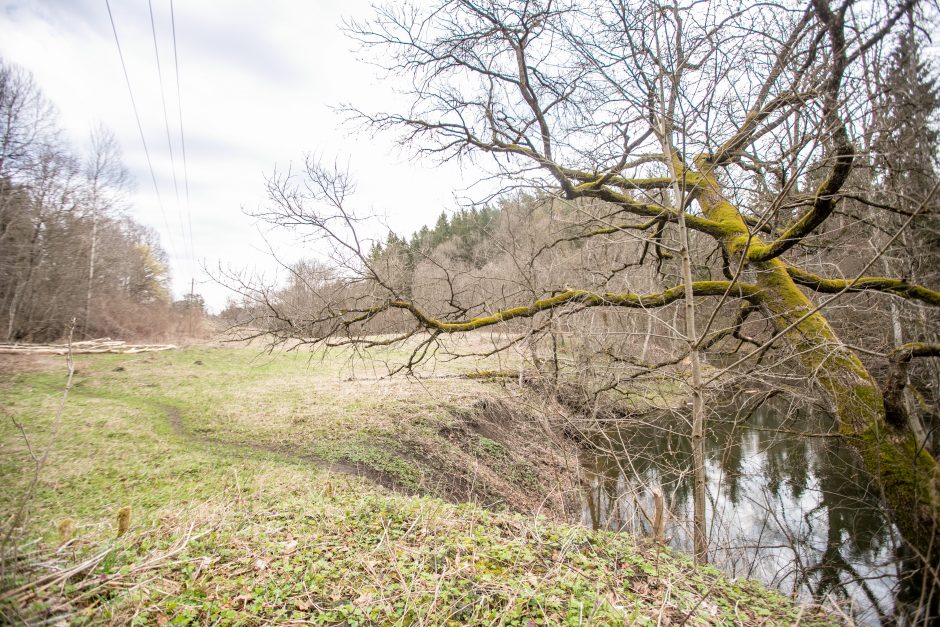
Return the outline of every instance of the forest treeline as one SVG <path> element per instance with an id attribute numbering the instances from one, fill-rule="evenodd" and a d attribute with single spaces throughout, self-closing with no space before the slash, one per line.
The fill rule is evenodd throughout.
<path id="1" fill-rule="evenodd" d="M 81 150 L 68 141 L 58 124 L 55 110 L 27 71 L 0 59 L 0 338 L 7 342 L 55 340 L 64 337 L 75 320 L 74 337 L 166 338 L 192 328 L 193 318 L 202 318 L 202 300 L 192 295 L 175 304 L 171 298 L 167 257 L 155 233 L 129 216 L 127 196 L 131 182 L 115 138 L 105 126 L 93 130 L 88 147 Z"/>

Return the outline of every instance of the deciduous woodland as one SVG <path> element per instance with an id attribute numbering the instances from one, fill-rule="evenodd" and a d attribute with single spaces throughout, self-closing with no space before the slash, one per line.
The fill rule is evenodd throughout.
<path id="1" fill-rule="evenodd" d="M 393 134 L 418 158 L 466 163 L 484 172 L 478 205 L 408 239 L 393 235 L 374 242 L 364 214 L 355 208 L 354 175 L 310 159 L 304 171 L 275 174 L 268 182 L 270 204 L 258 215 L 273 224 L 300 231 L 333 251 L 330 262 L 290 265 L 290 286 L 269 286 L 239 275 L 229 276 L 243 298 L 229 313 L 250 333 L 273 333 L 277 340 L 329 345 L 373 346 L 419 340 L 403 369 L 442 355 L 445 335 L 495 330 L 487 355 L 520 352 L 529 376 L 559 394 L 576 395 L 589 407 L 679 365 L 691 407 L 697 560 L 708 559 L 703 441 L 708 428 L 706 395 L 734 380 L 738 386 L 766 385 L 777 394 L 817 398 L 876 481 L 899 529 L 936 588 L 940 549 L 940 471 L 935 456 L 938 382 L 938 190 L 937 86 L 925 49 L 936 6 L 914 0 L 880 3 L 845 2 L 705 3 L 453 0 L 419 6 L 388 4 L 370 20 L 346 24 L 365 56 L 403 82 L 411 102 L 401 110 L 347 106 L 350 124 L 367 133 Z M 404 194 L 422 181 L 410 180 L 387 192 Z"/>
<path id="2" fill-rule="evenodd" d="M 167 258 L 154 233 L 129 217 L 127 194 L 130 182 L 116 139 L 106 127 L 95 129 L 84 151 L 70 144 L 57 125 L 55 107 L 47 101 L 29 73 L 0 59 L 0 337 L 5 342 L 59 340 L 74 318 L 77 339 L 112 335 L 127 338 L 161 339 L 191 327 L 191 316 L 202 317 L 202 300 L 192 295 L 173 306 L 168 286 Z"/>

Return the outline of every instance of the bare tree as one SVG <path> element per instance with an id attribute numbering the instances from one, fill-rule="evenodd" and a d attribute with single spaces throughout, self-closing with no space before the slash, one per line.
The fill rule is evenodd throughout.
<path id="1" fill-rule="evenodd" d="M 128 181 L 116 141 L 104 127 L 93 131 L 90 153 L 83 158 L 59 136 L 54 113 L 27 72 L 0 61 L 0 327 L 5 341 L 59 339 L 73 318 L 80 321 L 79 331 L 86 336 L 115 334 L 126 337 L 157 336 L 175 332 L 176 315 L 171 308 L 166 259 L 154 234 L 123 215 L 123 197 Z"/>
<path id="2" fill-rule="evenodd" d="M 41 148 L 55 137 L 54 114 L 52 106 L 43 96 L 29 73 L 19 68 L 0 61 L 0 179 L 14 179 L 31 169 L 34 165 Z"/>
<path id="3" fill-rule="evenodd" d="M 88 250 L 88 278 L 82 329 L 85 335 L 89 337 L 92 298 L 94 289 L 99 220 L 104 215 L 117 211 L 115 196 L 123 192 L 129 186 L 129 175 L 123 164 L 120 148 L 112 132 L 104 126 L 100 126 L 92 132 L 90 153 L 86 166 L 87 192 L 86 209 L 91 215 L 91 226 Z"/>
<path id="4" fill-rule="evenodd" d="M 527 188 L 551 194 L 568 209 L 569 231 L 527 257 L 543 258 L 567 241 L 615 240 L 638 252 L 637 263 L 660 266 L 678 253 L 681 269 L 673 283 L 649 293 L 606 290 L 616 279 L 582 288 L 587 276 L 556 276 L 517 260 L 519 281 L 502 289 L 500 299 L 479 299 L 442 271 L 445 291 L 435 302 L 416 299 L 382 260 L 371 257 L 360 219 L 347 206 L 350 178 L 311 162 L 303 176 L 278 176 L 270 182 L 271 208 L 263 217 L 285 227 L 307 229 L 331 243 L 345 297 L 302 310 L 288 307 L 262 290 L 253 292 L 277 321 L 277 336 L 328 343 L 388 343 L 422 335 L 409 366 L 430 355 L 441 336 L 498 326 L 517 332 L 521 321 L 530 320 L 529 337 L 567 318 L 582 323 L 591 310 L 651 310 L 687 303 L 678 337 L 686 347 L 671 364 L 688 357 L 693 371 L 693 399 L 722 373 L 699 374 L 697 354 L 725 338 L 742 338 L 747 320 L 757 313 L 774 327 L 732 365 L 761 359 L 771 350 L 782 351 L 779 361 L 807 374 L 831 408 L 841 433 L 880 482 L 900 530 L 928 563 L 937 564 L 940 474 L 936 461 L 907 428 L 886 422 L 883 392 L 856 350 L 840 338 L 826 313 L 853 293 L 911 302 L 931 318 L 940 293 L 906 279 L 871 275 L 885 251 L 937 208 L 937 188 L 911 190 L 903 207 L 896 197 L 875 202 L 854 185 L 852 176 L 867 159 L 857 140 L 874 115 L 872 96 L 864 91 L 866 55 L 877 46 L 889 49 L 922 8 L 912 0 L 879 4 L 817 0 L 768 5 L 729 1 L 701 3 L 541 1 L 448 0 L 429 7 L 389 6 L 368 23 L 350 23 L 349 30 L 388 72 L 405 79 L 413 104 L 402 114 L 348 108 L 351 118 L 372 131 L 394 132 L 419 155 L 442 159 L 468 159 L 486 168 L 509 189 Z M 803 261 L 827 256 L 831 239 L 845 228 L 841 209 L 858 197 L 888 233 L 846 276 L 826 276 L 810 270 Z M 366 337 L 381 320 L 411 323 L 392 338 Z M 938 355 L 940 346 L 930 342 L 898 348 L 902 355 Z M 596 266 L 595 272 L 622 279 L 625 266 Z M 610 360 L 636 361 L 628 348 Z M 723 278 L 708 276 L 717 258 Z M 512 338 L 493 350 L 516 344 Z"/>

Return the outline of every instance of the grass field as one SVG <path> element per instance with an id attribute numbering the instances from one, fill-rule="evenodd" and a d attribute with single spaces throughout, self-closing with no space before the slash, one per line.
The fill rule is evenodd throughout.
<path id="1" fill-rule="evenodd" d="M 299 353 L 261 354 L 257 348 L 203 347 L 161 353 L 76 356 L 76 373 L 59 432 L 29 508 L 28 520 L 5 549 L 0 607 L 2 622 L 57 624 L 396 624 L 400 625 L 697 624 L 811 624 L 829 621 L 750 581 L 728 581 L 712 568 L 695 568 L 685 558 L 621 534 L 594 532 L 558 521 L 570 517 L 576 481 L 570 448 L 556 442 L 536 417 L 500 410 L 500 395 L 512 393 L 491 384 L 450 376 L 456 367 L 439 370 L 435 379 L 380 379 L 367 361 Z M 4 361 L 0 381 L 0 508 L 6 528 L 32 477 L 30 451 L 39 455 L 49 444 L 50 428 L 65 382 L 64 358 Z M 130 508 L 130 529 L 118 538 L 118 511 Z"/>

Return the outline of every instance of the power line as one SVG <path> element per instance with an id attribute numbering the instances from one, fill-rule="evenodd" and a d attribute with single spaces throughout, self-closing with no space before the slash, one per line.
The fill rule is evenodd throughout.
<path id="1" fill-rule="evenodd" d="M 175 13 L 173 0 L 170 0 L 171 21 L 175 71 L 176 79 L 179 120 L 181 144 L 183 161 L 185 189 L 187 204 L 189 201 L 189 182 L 186 158 L 185 141 L 181 101 L 181 94 L 179 74 L 179 66 L 177 42 L 175 23 Z"/>
<path id="2" fill-rule="evenodd" d="M 164 206 L 155 175 L 149 151 L 143 130 L 137 105 L 133 92 L 131 83 L 119 39 L 109 0 L 105 0 L 114 38 L 124 74 L 142 144 L 146 157 L 152 181 L 157 198 L 159 207 L 161 212 L 170 242 L 171 248 L 176 249 L 175 244 L 166 214 Z"/>
<path id="3" fill-rule="evenodd" d="M 185 138 L 181 100 L 181 95 L 179 65 L 177 41 L 175 23 L 175 13 L 173 0 L 169 0 L 170 8 L 175 71 L 177 94 L 178 113 L 180 133 L 181 149 L 183 162 L 186 208 L 188 223 L 190 247 L 193 254 L 193 262 L 195 264 L 191 212 L 189 182 Z"/>
<path id="4" fill-rule="evenodd" d="M 170 130 L 169 126 L 164 84 L 162 78 L 162 67 L 161 65 L 152 4 L 152 0 L 148 0 L 148 4 L 158 79 L 159 86 L 164 117 L 166 136 L 171 164 L 171 168 L 173 180 L 181 234 L 183 240 L 184 254 L 188 253 L 192 262 L 193 255 L 191 241 L 188 252 L 186 249 L 187 238 L 183 218 L 179 192 L 178 182 L 176 174 L 175 160 Z"/>

